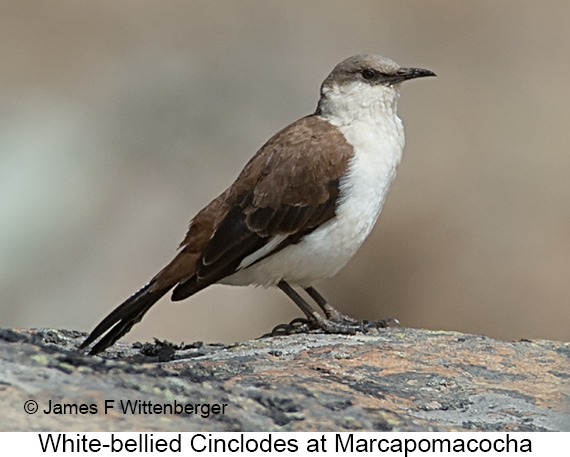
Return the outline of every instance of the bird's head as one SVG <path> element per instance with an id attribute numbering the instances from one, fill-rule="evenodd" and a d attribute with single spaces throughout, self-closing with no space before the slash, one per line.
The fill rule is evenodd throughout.
<path id="1" fill-rule="evenodd" d="M 390 59 L 378 55 L 363 54 L 350 57 L 339 63 L 327 77 L 321 85 L 321 96 L 317 109 L 317 113 L 326 117 L 339 117 L 351 119 L 369 115 L 396 114 L 396 103 L 399 93 L 399 86 L 404 81 L 420 77 L 435 76 L 435 73 L 429 70 L 418 68 L 403 68 Z"/>

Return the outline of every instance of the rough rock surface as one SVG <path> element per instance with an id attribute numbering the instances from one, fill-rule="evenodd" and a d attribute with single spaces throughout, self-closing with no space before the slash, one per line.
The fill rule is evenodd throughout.
<path id="1" fill-rule="evenodd" d="M 506 342 L 481 336 L 398 328 L 390 328 L 373 333 L 352 336 L 308 334 L 264 338 L 231 345 L 175 345 L 165 342 L 141 345 L 117 344 L 100 357 L 87 356 L 75 350 L 86 334 L 65 330 L 0 330 L 0 431 L 402 431 L 461 430 L 514 431 L 570 431 L 570 343 L 535 341 Z M 200 413 L 164 414 L 148 413 L 148 401 L 162 409 L 164 404 L 226 404 L 224 411 L 204 417 Z M 147 414 L 122 413 L 121 402 L 147 402 Z M 35 414 L 27 414 L 24 404 L 29 400 L 36 401 L 39 408 Z M 114 408 L 105 414 L 105 400 L 114 400 Z M 67 414 L 53 414 L 60 404 Z"/>

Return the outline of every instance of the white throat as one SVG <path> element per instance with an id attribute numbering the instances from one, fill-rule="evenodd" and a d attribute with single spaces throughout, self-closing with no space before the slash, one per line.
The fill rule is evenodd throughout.
<path id="1" fill-rule="evenodd" d="M 359 81 L 355 81 L 348 84 L 341 85 L 335 84 L 322 87 L 317 111 L 319 115 L 333 124 L 339 126 L 361 121 L 379 121 L 396 117 L 397 103 L 399 96 L 399 85 L 388 86 L 382 85 L 371 86 Z"/>

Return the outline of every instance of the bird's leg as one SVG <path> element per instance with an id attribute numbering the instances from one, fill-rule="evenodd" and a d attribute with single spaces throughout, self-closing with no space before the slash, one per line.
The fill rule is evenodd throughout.
<path id="1" fill-rule="evenodd" d="M 286 293 L 291 300 L 301 309 L 306 316 L 309 323 L 316 324 L 324 318 L 318 313 L 285 281 L 279 281 L 278 286 L 282 291 Z"/>
<path id="2" fill-rule="evenodd" d="M 315 310 L 285 281 L 280 281 L 277 286 L 302 310 L 307 319 L 301 318 L 295 319 L 288 324 L 282 324 L 274 328 L 269 336 L 303 333 L 313 330 L 321 330 L 327 333 L 354 334 L 359 331 L 364 332 L 370 329 L 376 328 L 384 328 L 392 324 L 400 325 L 396 319 L 389 319 L 376 321 L 358 320 L 345 315 L 340 312 L 327 302 L 325 298 L 312 287 L 304 288 L 307 293 L 324 312 L 324 317 Z"/>
<path id="3" fill-rule="evenodd" d="M 312 329 L 319 328 L 318 321 L 323 318 L 296 292 L 292 288 L 289 284 L 284 281 L 279 281 L 278 286 L 282 291 L 286 293 L 288 297 L 292 299 L 307 317 L 305 318 L 297 318 L 293 320 L 288 324 L 281 324 L 277 326 L 269 333 L 263 336 L 287 335 L 307 332 Z"/>
<path id="4" fill-rule="evenodd" d="M 343 314 L 326 301 L 326 299 L 313 287 L 311 286 L 304 289 L 307 293 L 317 304 L 323 311 L 329 320 L 339 321 L 343 320 L 347 322 L 355 323 L 359 322 L 357 320 Z"/>
<path id="5" fill-rule="evenodd" d="M 290 297 L 289 298 L 300 308 L 307 317 L 306 321 L 302 319 L 296 319 L 289 324 L 281 325 L 273 329 L 270 335 L 285 334 L 302 333 L 307 331 L 320 329 L 328 333 L 356 334 L 357 328 L 353 326 L 344 325 L 324 317 L 315 310 L 285 281 L 280 281 L 277 286 Z"/>
<path id="6" fill-rule="evenodd" d="M 278 287 L 287 294 L 304 313 L 307 317 L 307 322 L 294 328 L 294 321 L 290 324 L 286 331 L 290 333 L 299 333 L 311 330 L 320 329 L 328 333 L 354 334 L 359 330 L 364 331 L 360 322 L 356 321 L 352 323 L 344 322 L 342 316 L 344 316 L 327 303 L 327 310 L 336 312 L 337 319 L 332 319 L 327 314 L 326 318 L 313 309 L 286 281 L 280 281 Z M 318 305 L 322 307 L 321 303 L 326 303 L 325 299 L 313 289 L 316 297 L 318 297 L 318 301 L 314 298 Z M 314 296 L 310 293 L 308 294 L 312 297 Z M 275 331 L 280 329 L 273 329 Z"/>
<path id="7" fill-rule="evenodd" d="M 358 320 L 344 314 L 339 311 L 330 304 L 314 287 L 311 286 L 304 289 L 307 293 L 324 312 L 328 320 L 340 325 L 344 325 L 355 328 L 361 331 L 365 331 L 372 328 L 385 328 L 392 324 L 393 325 L 399 326 L 400 324 L 398 320 L 394 318 L 389 318 L 376 321 Z"/>

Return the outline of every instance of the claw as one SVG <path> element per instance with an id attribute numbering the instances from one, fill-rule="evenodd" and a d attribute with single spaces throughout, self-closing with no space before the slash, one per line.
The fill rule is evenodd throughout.
<path id="1" fill-rule="evenodd" d="M 399 320 L 394 318 L 381 319 L 376 321 L 362 320 L 358 320 L 339 313 L 332 318 L 326 319 L 324 317 L 318 321 L 313 321 L 306 318 L 299 318 L 293 319 L 290 323 L 277 325 L 270 333 L 263 335 L 263 337 L 280 336 L 311 332 L 320 330 L 326 333 L 335 334 L 355 335 L 357 332 L 366 333 L 371 330 L 376 330 L 393 326 L 401 326 Z"/>
<path id="2" fill-rule="evenodd" d="M 318 325 L 315 323 L 311 323 L 308 319 L 304 318 L 294 318 L 290 323 L 286 324 L 280 324 L 274 327 L 272 331 L 262 336 L 263 337 L 279 336 L 290 335 L 294 334 L 305 333 L 311 330 L 318 328 Z"/>

